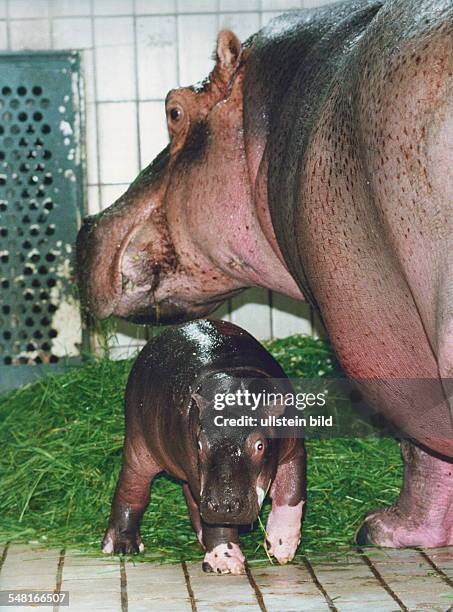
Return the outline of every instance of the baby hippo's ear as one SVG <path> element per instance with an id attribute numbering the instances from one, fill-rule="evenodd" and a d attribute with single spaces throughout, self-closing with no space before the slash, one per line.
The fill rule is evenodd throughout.
<path id="1" fill-rule="evenodd" d="M 213 73 L 214 78 L 218 85 L 226 88 L 230 82 L 237 67 L 242 48 L 241 42 L 233 32 L 228 30 L 222 30 L 219 34 L 217 40 L 217 46 L 215 54 L 216 64 Z"/>
<path id="2" fill-rule="evenodd" d="M 192 400 L 195 404 L 197 406 L 199 415 L 201 415 L 207 410 L 209 406 L 209 402 L 203 396 L 196 392 L 192 394 Z"/>
<path id="3" fill-rule="evenodd" d="M 263 407 L 263 411 L 267 417 L 272 415 L 278 417 L 283 415 L 284 414 L 287 407 L 281 402 L 275 402 L 277 403 L 272 403 L 268 404 Z"/>

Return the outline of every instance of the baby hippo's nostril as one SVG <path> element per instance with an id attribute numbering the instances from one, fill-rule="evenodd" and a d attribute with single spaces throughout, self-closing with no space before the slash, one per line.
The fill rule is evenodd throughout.
<path id="1" fill-rule="evenodd" d="M 209 509 L 214 512 L 217 512 L 219 508 L 219 503 L 212 498 L 209 498 L 206 500 L 206 504 Z"/>
<path id="2" fill-rule="evenodd" d="M 240 498 L 233 498 L 229 500 L 228 500 L 225 505 L 225 509 L 227 513 L 234 513 L 239 511 L 241 507 L 241 503 L 239 499 Z"/>

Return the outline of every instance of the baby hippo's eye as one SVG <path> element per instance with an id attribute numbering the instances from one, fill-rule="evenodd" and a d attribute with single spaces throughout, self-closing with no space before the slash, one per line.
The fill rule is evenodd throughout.
<path id="1" fill-rule="evenodd" d="M 262 440 L 257 440 L 255 444 L 255 451 L 259 453 L 261 453 L 264 449 L 264 444 Z"/>

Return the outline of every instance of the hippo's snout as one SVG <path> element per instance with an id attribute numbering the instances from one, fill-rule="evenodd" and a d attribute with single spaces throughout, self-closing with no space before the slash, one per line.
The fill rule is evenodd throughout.
<path id="1" fill-rule="evenodd" d="M 241 519 L 245 509 L 244 500 L 237 495 L 223 497 L 214 495 L 209 495 L 202 499 L 200 511 L 204 520 L 209 523 L 242 523 Z"/>
<path id="2" fill-rule="evenodd" d="M 209 524 L 227 524 L 244 525 L 253 523 L 257 518 L 260 508 L 257 502 L 257 498 L 253 488 L 249 482 L 237 482 L 237 486 L 233 486 L 220 480 L 207 487 L 201 496 L 200 503 L 200 513 L 203 521 Z"/>

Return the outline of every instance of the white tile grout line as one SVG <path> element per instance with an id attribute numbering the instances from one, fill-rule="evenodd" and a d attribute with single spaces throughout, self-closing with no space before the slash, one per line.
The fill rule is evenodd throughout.
<path id="1" fill-rule="evenodd" d="M 54 591 L 57 594 L 61 592 L 61 588 L 63 575 L 63 571 L 65 558 L 65 549 L 63 548 L 60 552 L 57 568 L 56 577 L 56 585 Z M 53 612 L 59 612 L 60 608 L 59 602 L 53 605 Z"/>
<path id="2" fill-rule="evenodd" d="M 94 0 L 90 0 L 91 28 L 91 44 L 93 48 L 93 54 L 92 58 L 93 66 L 93 76 L 92 74 L 93 82 L 93 91 L 95 107 L 96 137 L 97 172 L 98 182 L 98 203 L 99 211 L 101 210 L 102 196 L 101 170 L 100 151 L 99 103 L 98 102 L 97 79 L 96 41 L 95 38 L 94 9 L 94 5 L 93 7 Z"/>
<path id="3" fill-rule="evenodd" d="M 453 579 L 448 576 L 436 563 L 427 552 L 417 546 L 415 549 L 424 560 L 425 562 L 429 564 L 439 577 L 451 588 L 453 588 Z"/>
<path id="4" fill-rule="evenodd" d="M 126 567 L 125 563 L 124 558 L 120 558 L 119 562 L 120 568 L 120 582 L 121 604 L 121 612 L 128 612 L 128 603 L 127 582 L 127 578 Z"/>
<path id="5" fill-rule="evenodd" d="M 302 561 L 311 577 L 315 585 L 324 598 L 329 608 L 330 612 L 340 612 L 336 606 L 324 587 L 319 580 L 312 565 L 308 559 L 304 554 L 302 557 Z"/>
<path id="6" fill-rule="evenodd" d="M 262 594 L 258 584 L 257 584 L 250 568 L 246 564 L 246 573 L 249 583 L 251 587 L 254 592 L 257 602 L 261 612 L 267 612 L 267 610 L 264 599 L 263 594 Z"/>
<path id="7" fill-rule="evenodd" d="M 0 574 L 7 556 L 9 547 L 10 546 L 10 542 L 8 541 L 4 546 L 1 557 L 0 558 Z"/>
<path id="8" fill-rule="evenodd" d="M 359 555 L 362 560 L 368 567 L 382 588 L 390 595 L 400 608 L 404 612 L 410 612 L 406 605 L 404 603 L 393 590 L 376 567 L 375 566 L 372 561 L 361 547 L 357 547 L 356 549 Z"/>
<path id="9" fill-rule="evenodd" d="M 197 612 L 196 599 L 191 585 L 189 571 L 188 573 L 187 565 L 185 561 L 181 561 L 181 565 L 185 581 L 185 583 L 188 594 L 192 612 Z"/>

